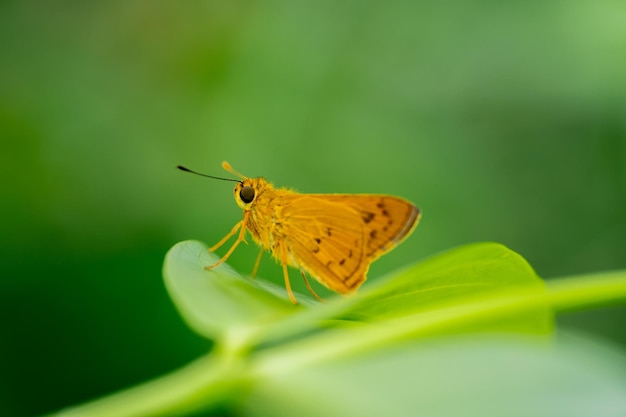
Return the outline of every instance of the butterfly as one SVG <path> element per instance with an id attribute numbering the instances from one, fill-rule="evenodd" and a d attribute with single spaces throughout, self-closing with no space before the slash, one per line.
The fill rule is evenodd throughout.
<path id="1" fill-rule="evenodd" d="M 341 294 L 348 294 L 356 291 L 365 280 L 371 263 L 395 247 L 413 231 L 422 215 L 417 207 L 405 199 L 387 195 L 365 194 L 303 194 L 284 188 L 277 188 L 262 177 L 250 178 L 238 173 L 225 160 L 221 166 L 240 180 L 206 175 L 178 165 L 180 170 L 211 178 L 236 182 L 234 189 L 234 197 L 237 204 L 243 211 L 243 219 L 235 225 L 227 235 L 210 249 L 213 253 L 236 235 L 236 240 L 218 262 L 205 268 L 211 269 L 225 262 L 245 238 L 247 230 L 261 249 L 252 273 L 255 277 L 263 253 L 268 250 L 282 266 L 286 289 L 292 303 L 297 304 L 289 279 L 289 266 L 299 269 L 308 289 L 318 300 L 323 301 L 313 290 L 307 279 L 307 274 L 329 289 Z"/>

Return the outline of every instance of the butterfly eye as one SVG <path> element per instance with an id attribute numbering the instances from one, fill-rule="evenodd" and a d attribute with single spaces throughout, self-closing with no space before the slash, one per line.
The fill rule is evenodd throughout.
<path id="1" fill-rule="evenodd" d="M 240 192 L 240 197 L 243 202 L 247 204 L 252 202 L 253 200 L 255 195 L 255 191 L 253 187 L 249 186 L 243 186 Z"/>

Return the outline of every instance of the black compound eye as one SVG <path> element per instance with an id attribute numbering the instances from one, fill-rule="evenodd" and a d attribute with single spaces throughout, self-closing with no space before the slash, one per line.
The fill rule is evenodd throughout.
<path id="1" fill-rule="evenodd" d="M 240 197 L 243 202 L 247 204 L 252 202 L 254 198 L 255 194 L 255 191 L 253 187 L 249 186 L 243 186 L 240 192 Z"/>

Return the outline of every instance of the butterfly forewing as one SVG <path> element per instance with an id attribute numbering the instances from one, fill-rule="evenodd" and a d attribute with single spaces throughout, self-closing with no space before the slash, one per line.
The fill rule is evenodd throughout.
<path id="1" fill-rule="evenodd" d="M 367 271 L 371 262 L 384 253 L 391 249 L 410 232 L 418 220 L 419 212 L 413 205 L 402 199 L 393 197 L 372 195 L 310 195 L 297 197 L 284 207 L 283 214 L 289 221 L 285 223 L 284 231 L 287 238 L 290 255 L 294 258 L 294 264 L 304 269 L 324 285 L 337 292 L 346 293 L 353 291 L 365 280 Z"/>
<path id="2" fill-rule="evenodd" d="M 350 208 L 340 206 L 335 203 L 324 201 L 319 201 L 313 196 L 304 196 L 294 199 L 292 203 L 285 206 L 283 212 L 284 216 L 289 219 L 284 228 L 288 249 L 295 266 L 303 268 L 322 284 L 335 291 L 342 293 L 348 293 L 363 280 L 364 256 L 365 241 L 362 222 Z"/>

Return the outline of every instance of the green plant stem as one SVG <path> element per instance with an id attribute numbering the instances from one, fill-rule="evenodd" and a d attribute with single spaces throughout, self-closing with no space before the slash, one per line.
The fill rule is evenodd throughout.
<path id="1" fill-rule="evenodd" d="M 558 279 L 554 279 L 547 282 L 548 294 L 551 305 L 555 312 L 563 312 L 581 310 L 603 305 L 610 305 L 626 301 L 626 271 L 615 271 L 590 274 Z"/>
<path id="2" fill-rule="evenodd" d="M 241 373 L 236 371 L 241 359 L 232 354 L 234 350 L 219 350 L 200 358 L 180 369 L 159 378 L 121 392 L 110 395 L 85 404 L 62 410 L 54 416 L 61 417 L 125 417 L 166 416 L 179 415 L 222 402 L 234 385 L 238 385 L 238 381 L 233 378 Z"/>

